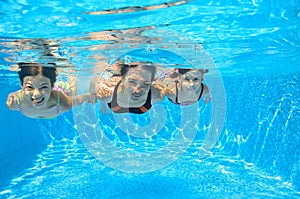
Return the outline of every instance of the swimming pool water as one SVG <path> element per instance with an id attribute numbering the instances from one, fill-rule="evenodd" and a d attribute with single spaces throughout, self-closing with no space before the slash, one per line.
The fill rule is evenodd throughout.
<path id="1" fill-rule="evenodd" d="M 0 198 L 191 198 L 300 198 L 300 192 L 300 97 L 299 2 L 261 1 L 188 1 L 167 7 L 161 6 L 166 2 L 157 0 L 150 3 L 137 1 L 104 1 L 100 2 L 44 1 L 5 1 L 1 2 L 0 48 L 1 104 L 0 175 Z M 38 43 L 32 51 L 25 48 L 34 44 L 25 41 L 26 38 L 36 42 L 36 38 L 49 38 L 60 44 L 61 56 L 68 58 L 83 77 L 90 75 L 91 67 L 88 57 L 100 51 L 102 45 L 108 43 L 112 48 L 109 52 L 112 59 L 121 54 L 118 50 L 134 45 L 148 48 L 145 35 L 139 35 L 137 29 L 153 26 L 146 34 L 154 34 L 156 30 L 173 31 L 190 37 L 208 52 L 222 79 L 226 95 L 226 116 L 224 125 L 218 141 L 208 156 L 201 157 L 202 144 L 210 125 L 212 106 L 199 103 L 200 119 L 195 137 L 185 153 L 181 154 L 178 160 L 159 169 L 143 173 L 129 173 L 107 166 L 108 161 L 128 168 L 134 163 L 122 156 L 117 159 L 114 153 L 106 154 L 101 162 L 88 148 L 77 125 L 85 129 L 92 128 L 85 111 L 90 106 L 84 105 L 52 120 L 43 120 L 26 118 L 17 112 L 9 111 L 5 106 L 6 97 L 11 92 L 19 89 L 19 83 L 15 72 L 8 69 L 16 61 L 40 59 Z M 112 115 L 103 117 L 94 112 L 96 118 L 100 118 L 98 124 L 115 145 L 124 150 L 136 150 L 140 152 L 154 151 L 166 145 L 174 136 L 180 122 L 181 110 L 165 101 L 157 109 L 162 108 L 168 116 L 162 134 L 151 139 L 130 137 L 118 130 Z M 175 48 L 176 35 L 156 35 L 150 37 L 160 44 L 165 44 Z M 153 119 L 149 116 L 133 118 L 138 124 L 148 125 L 159 116 L 154 114 Z M 173 157 L 166 154 L 156 159 L 157 163 L 169 160 Z M 99 12 L 108 9 L 112 10 L 110 13 Z M 125 121 L 117 123 L 123 125 L 130 124 Z M 94 35 L 105 35 L 99 39 Z M 207 79 L 214 77 L 214 72 Z M 97 131 L 94 135 L 98 139 Z"/>

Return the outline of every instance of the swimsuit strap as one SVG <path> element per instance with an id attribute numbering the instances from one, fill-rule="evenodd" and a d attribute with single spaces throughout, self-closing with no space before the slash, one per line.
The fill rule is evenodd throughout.
<path id="1" fill-rule="evenodd" d="M 176 93 L 175 102 L 176 104 L 180 104 L 178 101 L 178 80 L 175 81 L 176 85 Z"/>
<path id="2" fill-rule="evenodd" d="M 152 98 L 151 87 L 150 90 L 149 90 L 147 98 L 145 104 L 141 107 L 140 108 L 142 111 L 142 108 L 146 108 L 147 110 L 151 108 L 152 107 L 151 100 Z"/>
<path id="3" fill-rule="evenodd" d="M 146 101 L 143 105 L 144 106 L 139 107 L 138 109 L 143 113 L 147 112 L 152 106 L 151 101 L 152 94 L 151 93 L 151 88 L 148 93 Z M 130 108 L 130 112 L 137 113 L 136 109 L 138 108 Z"/>
<path id="4" fill-rule="evenodd" d="M 60 110 L 60 93 L 58 90 L 57 95 L 58 93 L 57 98 L 58 96 L 56 108 L 57 110 L 57 114 L 59 114 Z"/>
<path id="5" fill-rule="evenodd" d="M 179 104 L 182 104 L 178 102 L 178 82 L 176 79 L 175 83 L 176 81 L 176 91 L 175 104 L 181 105 Z M 204 85 L 205 84 L 201 83 L 201 92 L 200 93 L 197 101 L 199 101 L 201 98 L 203 94 L 204 90 Z M 170 101 L 174 103 L 170 98 L 169 99 Z"/>
<path id="6" fill-rule="evenodd" d="M 120 80 L 115 87 L 113 94 L 113 96 L 111 102 L 109 103 L 108 104 L 110 108 L 113 108 L 118 106 L 117 101 L 117 90 L 121 82 L 121 80 Z"/>
<path id="7" fill-rule="evenodd" d="M 141 114 L 146 112 L 152 107 L 151 100 L 151 88 L 148 93 L 147 99 L 144 105 L 140 107 L 133 108 L 129 107 L 130 108 L 124 108 L 118 105 L 117 102 L 117 90 L 121 82 L 120 80 L 117 85 L 115 87 L 113 95 L 112 100 L 108 105 L 113 112 L 120 113 L 124 113 L 128 112 L 137 114 Z"/>
<path id="8" fill-rule="evenodd" d="M 201 84 L 201 91 L 199 97 L 197 101 L 199 101 L 201 99 L 203 92 L 204 88 L 204 84 L 202 82 Z"/>

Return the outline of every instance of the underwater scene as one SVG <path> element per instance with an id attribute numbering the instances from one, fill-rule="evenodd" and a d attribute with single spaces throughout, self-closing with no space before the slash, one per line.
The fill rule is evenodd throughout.
<path id="1" fill-rule="evenodd" d="M 264 0 L 240 1 L 174 0 L 132 1 L 124 0 L 82 1 L 78 2 L 70 1 L 3 0 L 0 5 L 0 78 L 1 94 L 0 185 L 0 198 L 252 198 L 300 198 L 300 15 L 300 1 L 287 2 Z"/>

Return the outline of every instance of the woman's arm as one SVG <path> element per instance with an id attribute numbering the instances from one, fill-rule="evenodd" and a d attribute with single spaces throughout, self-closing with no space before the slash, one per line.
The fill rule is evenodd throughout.
<path id="1" fill-rule="evenodd" d="M 99 77 L 98 80 L 96 87 L 96 93 L 100 100 L 107 103 L 111 101 L 115 87 L 118 83 L 120 80 L 121 82 L 121 77 L 119 76 L 114 76 L 116 77 L 112 77 L 106 80 L 102 77 Z"/>
<path id="2" fill-rule="evenodd" d="M 151 104 L 157 103 L 162 101 L 163 100 L 165 95 L 164 91 L 164 87 L 162 85 L 155 83 L 153 83 L 151 87 Z"/>
<path id="3" fill-rule="evenodd" d="M 72 107 L 78 106 L 84 103 L 85 102 L 91 103 L 93 103 L 91 104 L 96 103 L 97 99 L 97 96 L 95 94 L 89 93 L 84 94 L 75 96 L 72 97 Z"/>
<path id="4" fill-rule="evenodd" d="M 73 107 L 79 106 L 83 104 L 84 102 L 95 103 L 97 99 L 96 95 L 89 93 L 84 94 L 80 95 L 72 96 L 68 96 L 63 93 L 59 91 L 58 90 L 60 97 L 60 106 L 62 111 L 65 112 L 69 110 Z"/>

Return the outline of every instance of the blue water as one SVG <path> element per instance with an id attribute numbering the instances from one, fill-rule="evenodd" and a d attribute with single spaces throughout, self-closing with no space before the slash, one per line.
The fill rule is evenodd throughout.
<path id="1" fill-rule="evenodd" d="M 0 64 L 1 110 L 0 169 L 0 198 L 213 198 L 300 198 L 300 55 L 300 6 L 298 1 L 283 2 L 279 1 L 182 1 L 168 7 L 162 6 L 166 1 L 155 0 L 150 3 L 138 1 L 116 1 L 95 2 L 51 1 L 2 1 L 0 7 Z M 166 118 L 162 122 L 161 133 L 151 139 L 128 136 L 117 129 L 130 124 L 123 118 L 115 118 L 111 115 L 104 116 L 97 112 L 99 104 L 92 106 L 86 104 L 52 120 L 31 119 L 6 108 L 5 103 L 8 94 L 20 88 L 16 72 L 9 69 L 15 62 L 50 59 L 39 55 L 42 51 L 37 39 L 48 39 L 60 45 L 57 53 L 73 64 L 79 77 L 79 91 L 84 91 L 86 84 L 80 84 L 84 79 L 91 76 L 93 56 L 101 51 L 111 61 L 135 46 L 145 49 L 152 47 L 147 41 L 150 37 L 156 46 L 170 46 L 164 50 L 184 54 L 194 64 L 206 63 L 210 70 L 206 82 L 215 93 L 213 102 L 218 102 L 218 85 L 215 78 L 221 81 L 227 98 L 224 104 L 217 103 L 208 105 L 199 104 L 199 121 L 196 126 L 197 133 L 180 157 L 164 167 L 148 172 L 140 172 L 146 165 L 113 153 L 105 153 L 106 148 L 98 148 L 102 152 L 100 156 L 95 155 L 88 144 L 91 140 L 101 144 L 99 128 L 118 148 L 128 152 L 135 150 L 139 153 L 149 153 L 164 147 L 176 136 L 177 130 L 188 128 L 180 126 L 181 116 L 189 117 L 183 110 L 165 101 L 155 107 L 154 111 L 142 117 L 132 117 L 139 125 L 159 129 L 161 126 L 152 126 L 151 121 Z M 219 118 L 226 105 L 225 122 L 216 143 L 207 156 L 202 157 L 203 141 L 213 122 Z M 167 154 L 163 154 L 152 161 L 158 164 L 172 160 L 172 152 L 183 146 L 175 147 Z M 214 62 L 204 61 L 207 57 L 194 57 L 199 51 L 192 48 L 194 45 L 201 46 Z M 142 169 L 135 172 L 121 171 L 110 166 L 124 165 L 125 170 L 140 164 Z M 144 32 L 149 37 L 138 35 L 139 29 L 150 29 Z M 197 119 L 198 112 L 191 112 L 190 119 Z M 166 63 L 173 62 L 174 57 L 166 56 Z M 212 117 L 213 113 L 219 105 L 219 115 Z M 187 36 L 188 40 L 176 37 L 177 34 Z M 108 45 L 110 49 L 103 52 L 102 45 Z M 64 67 L 64 73 L 71 73 L 68 67 Z M 104 10 L 113 10 L 109 13 L 102 11 Z M 106 35 L 100 38 L 94 35 Z"/>

